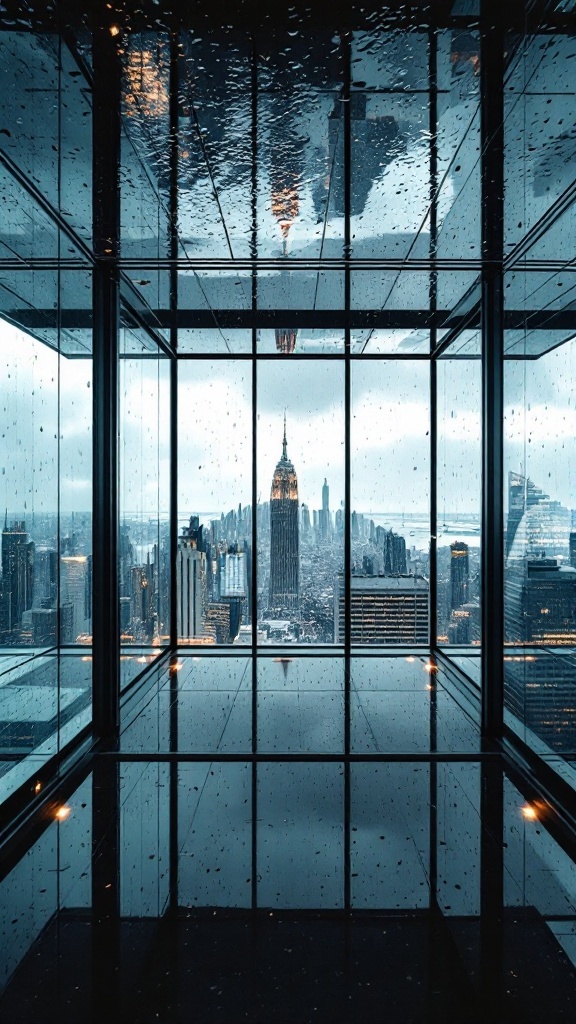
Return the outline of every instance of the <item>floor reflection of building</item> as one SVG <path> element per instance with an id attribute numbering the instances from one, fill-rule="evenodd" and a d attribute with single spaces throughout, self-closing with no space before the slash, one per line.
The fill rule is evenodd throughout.
<path id="1" fill-rule="evenodd" d="M 355 152 L 362 155 L 361 160 L 355 160 L 350 199 L 352 216 L 363 214 L 370 191 L 374 182 L 383 175 L 385 167 L 406 151 L 406 141 L 394 116 L 367 117 L 367 95 L 361 92 L 350 95 L 350 113 Z M 334 153 L 330 203 L 332 216 L 344 217 L 344 176 L 339 169 L 343 164 L 342 158 L 344 133 L 343 128 L 343 105 L 339 96 L 335 102 L 329 118 L 328 133 L 330 153 Z"/>
<path id="2" fill-rule="evenodd" d="M 292 354 L 295 349 L 298 332 L 294 329 L 276 328 L 275 333 L 276 349 L 283 354 Z"/>

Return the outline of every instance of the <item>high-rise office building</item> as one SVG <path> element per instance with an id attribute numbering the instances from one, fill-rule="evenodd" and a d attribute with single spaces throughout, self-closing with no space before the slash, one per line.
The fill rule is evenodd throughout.
<path id="1" fill-rule="evenodd" d="M 458 609 L 468 601 L 469 581 L 469 549 L 467 544 L 463 542 L 455 542 L 450 545 L 450 581 L 451 589 L 450 604 L 451 610 Z"/>
<path id="2" fill-rule="evenodd" d="M 350 617 L 351 643 L 389 644 L 416 643 L 425 645 L 428 641 L 429 615 L 428 582 L 419 576 L 396 577 L 388 576 L 352 576 L 350 582 Z M 342 581 L 340 576 L 334 590 L 334 626 L 336 643 L 344 643 L 345 631 L 345 600 Z"/>
<path id="3" fill-rule="evenodd" d="M 271 609 L 280 610 L 289 610 L 297 607 L 299 598 L 299 525 L 298 484 L 295 469 L 287 454 L 286 419 L 284 419 L 284 429 L 282 455 L 274 472 L 271 489 L 270 504 L 270 567 L 269 604 Z"/>
<path id="4" fill-rule="evenodd" d="M 35 547 L 34 542 L 30 541 L 24 521 L 16 521 L 9 528 L 7 514 L 2 535 L 2 630 L 5 635 L 13 635 L 20 627 L 23 613 L 32 607 L 33 600 Z"/>
<path id="5" fill-rule="evenodd" d="M 91 592 L 90 566 L 87 556 L 63 556 L 60 561 L 60 601 L 61 605 L 71 605 L 73 609 L 72 642 L 75 642 L 80 634 L 87 632 L 89 625 L 89 603 Z"/>
<path id="6" fill-rule="evenodd" d="M 406 541 L 404 537 L 396 534 L 391 530 L 382 530 L 381 542 L 383 570 L 386 575 L 407 575 Z M 375 536 L 380 527 L 373 531 Z M 373 526 L 373 520 L 369 521 Z"/>
<path id="7" fill-rule="evenodd" d="M 319 513 L 320 536 L 323 541 L 329 541 L 331 534 L 331 517 L 329 505 L 329 486 L 325 477 L 322 489 L 322 507 Z"/>
<path id="8" fill-rule="evenodd" d="M 508 561 L 521 561 L 528 556 L 533 557 L 553 557 L 560 556 L 567 560 L 569 556 L 569 536 L 571 528 L 571 513 L 560 501 L 551 498 L 528 478 L 516 473 L 510 473 L 508 492 L 509 507 L 506 536 L 506 554 Z"/>
<path id="9" fill-rule="evenodd" d="M 177 566 L 178 601 L 177 618 L 178 636 L 183 639 L 198 639 L 204 635 L 205 616 L 208 602 L 207 559 L 206 547 L 203 535 L 203 527 L 199 524 L 199 516 L 192 516 L 188 527 L 183 528 L 178 547 Z"/>
<path id="10" fill-rule="evenodd" d="M 532 642 L 556 646 L 574 646 L 576 642 L 576 569 L 570 566 L 563 566 L 555 559 L 526 559 L 523 564 L 510 566 L 505 579 L 505 639 L 511 643 Z"/>
<path id="11" fill-rule="evenodd" d="M 248 588 L 247 573 L 247 560 L 245 551 L 239 552 L 228 552 L 225 556 L 224 579 L 221 585 L 221 596 L 232 598 L 246 598 Z"/>
<path id="12" fill-rule="evenodd" d="M 58 592 L 58 552 L 52 548 L 42 548 L 36 547 L 34 566 L 34 594 L 33 607 L 38 608 L 55 608 L 57 604 Z"/>

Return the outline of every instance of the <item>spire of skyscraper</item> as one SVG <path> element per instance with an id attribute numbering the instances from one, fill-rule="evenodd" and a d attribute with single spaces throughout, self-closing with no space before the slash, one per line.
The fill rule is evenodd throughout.
<path id="1" fill-rule="evenodd" d="M 284 427 L 282 456 L 276 466 L 272 481 L 270 500 L 270 566 L 269 607 L 278 611 L 298 607 L 299 587 L 299 515 L 297 474 L 287 455 L 286 414 L 284 414 Z"/>

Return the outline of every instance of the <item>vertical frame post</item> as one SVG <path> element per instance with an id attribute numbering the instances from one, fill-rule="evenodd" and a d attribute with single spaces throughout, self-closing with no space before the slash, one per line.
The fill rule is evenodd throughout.
<path id="1" fill-rule="evenodd" d="M 252 33 L 250 53 L 251 87 L 251 230 L 250 253 L 252 262 L 251 281 L 251 294 L 252 328 L 251 334 L 252 408 L 252 489 L 251 572 L 250 585 L 252 634 L 251 640 L 251 749 L 253 756 L 251 767 L 251 800 L 252 808 L 251 829 L 251 906 L 254 913 L 258 907 L 258 816 L 257 811 L 258 783 L 256 754 L 258 749 L 258 649 L 257 643 L 259 610 L 258 605 L 258 535 L 257 512 L 258 492 L 257 469 L 257 430 L 258 420 L 257 397 L 257 366 L 258 333 L 255 325 L 258 300 L 258 214 L 257 210 L 258 190 L 258 53 L 256 36 Z"/>
<path id="2" fill-rule="evenodd" d="M 430 238 L 429 247 L 430 268 L 429 287 L 429 305 L 433 325 L 430 329 L 430 352 L 436 352 L 437 334 L 435 315 L 437 308 L 437 271 L 436 267 L 437 247 L 438 150 L 437 141 L 437 33 L 432 25 L 428 35 L 429 57 L 428 61 L 429 81 L 429 132 L 430 136 L 429 165 Z M 429 589 L 429 642 L 432 650 L 437 646 L 437 623 L 437 388 L 436 359 L 433 354 L 430 361 L 430 504 Z"/>
<path id="3" fill-rule="evenodd" d="M 121 65 L 119 51 L 121 33 L 105 19 L 93 27 L 93 239 L 95 263 L 93 274 L 93 548 L 93 719 L 96 737 L 107 743 L 116 741 L 119 724 L 119 633 L 117 551 L 118 541 L 118 377 L 120 198 Z"/>
<path id="4" fill-rule="evenodd" d="M 483 0 L 481 11 L 481 128 L 482 268 L 482 377 L 483 403 L 482 566 L 482 734 L 490 742 L 502 736 L 503 718 L 504 567 L 503 562 L 503 373 L 504 349 L 503 306 L 504 174 L 503 85 L 504 67 L 504 41 L 502 5 L 498 0 Z"/>
<path id="5" fill-rule="evenodd" d="M 177 360 L 178 338 L 177 320 L 178 306 L 178 187 L 179 155 L 179 108 L 178 99 L 179 77 L 179 32 L 174 28 L 170 34 L 169 97 L 170 219 L 169 251 L 170 255 L 170 410 L 170 531 L 169 535 L 170 555 L 170 643 L 171 653 L 170 676 L 170 752 L 178 753 L 179 746 L 179 695 L 177 661 L 178 634 L 177 625 L 177 603 L 178 599 L 177 576 L 178 530 L 178 364 Z M 178 786 L 179 778 L 179 764 L 171 761 L 169 772 L 169 854 L 170 876 L 169 905 L 172 915 L 177 913 L 179 902 Z"/>
<path id="6" fill-rule="evenodd" d="M 343 150 L 344 198 L 344 248 L 345 268 L 344 275 L 345 373 L 345 438 L 345 492 L 343 592 L 344 596 L 344 750 L 345 754 L 344 777 L 344 910 L 351 911 L 351 767 L 349 757 L 351 749 L 351 517 L 351 435 L 350 431 L 351 413 L 351 341 L 350 318 L 351 294 L 351 222 L 352 151 L 350 98 L 351 90 L 351 30 L 346 25 L 342 33 L 343 85 L 343 123 L 344 129 Z"/>

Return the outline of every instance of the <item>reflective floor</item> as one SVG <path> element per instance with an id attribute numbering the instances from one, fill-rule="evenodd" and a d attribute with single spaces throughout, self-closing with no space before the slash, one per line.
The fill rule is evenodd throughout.
<path id="1" fill-rule="evenodd" d="M 430 672 L 428 658 L 353 659 L 350 663 L 350 754 L 345 754 L 344 664 L 339 657 L 320 656 L 279 661 L 271 654 L 253 663 L 249 657 L 182 658 L 176 670 L 159 666 L 125 704 L 120 752 L 95 754 L 65 787 L 50 793 L 32 822 L 7 849 L 0 867 L 1 1020 L 15 1024 L 64 1024 L 68 1022 L 315 1022 L 516 1022 L 520 1024 L 572 1021 L 576 1016 L 576 870 L 572 838 L 545 800 L 495 754 L 481 750 L 473 715 L 441 669 Z"/>
<path id="2" fill-rule="evenodd" d="M 314 655 L 259 655 L 255 661 L 248 655 L 182 656 L 175 665 L 159 668 L 146 686 L 125 706 L 122 724 L 121 751 L 130 752 L 251 753 L 344 753 L 346 724 L 345 672 L 350 673 L 350 751 L 360 754 L 381 753 L 478 752 L 479 740 L 472 707 L 452 685 L 444 669 L 427 655 L 353 655 L 347 662 L 341 654 L 328 651 Z"/>

